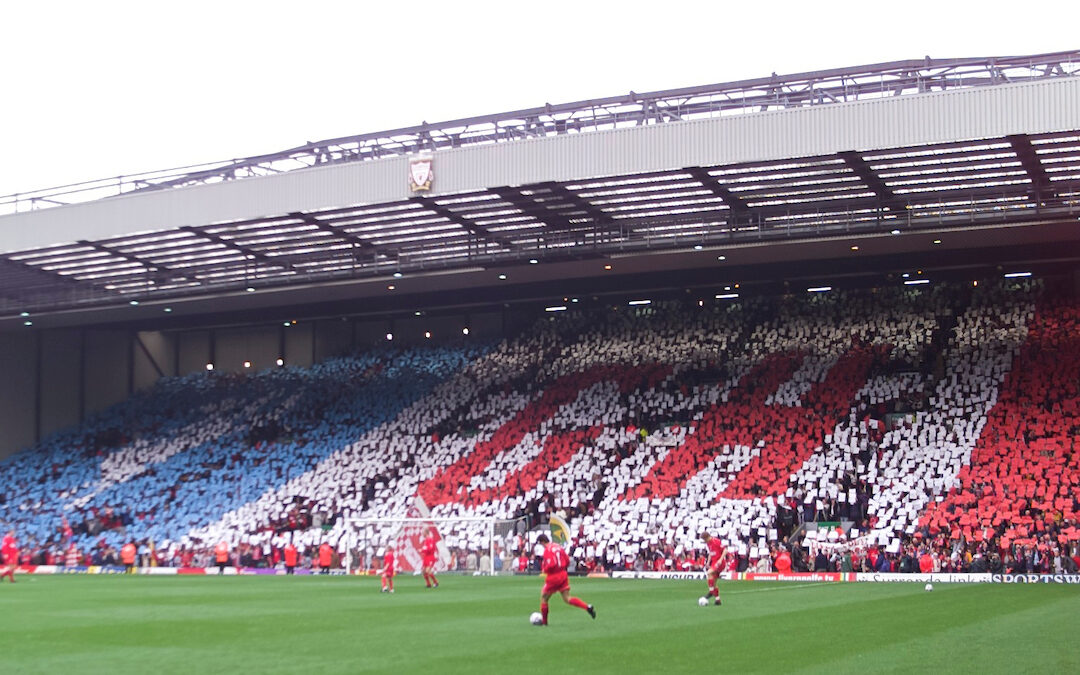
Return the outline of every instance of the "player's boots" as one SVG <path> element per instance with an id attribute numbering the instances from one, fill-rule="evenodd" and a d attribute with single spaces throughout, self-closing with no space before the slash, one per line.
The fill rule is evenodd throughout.
<path id="1" fill-rule="evenodd" d="M 594 606 L 590 604 L 590 605 L 587 606 L 587 610 L 586 610 L 591 617 L 595 620 L 596 616 L 596 612 Z"/>
<path id="2" fill-rule="evenodd" d="M 714 603 L 716 606 L 720 606 L 722 603 L 722 602 L 719 596 L 717 596 Z"/>

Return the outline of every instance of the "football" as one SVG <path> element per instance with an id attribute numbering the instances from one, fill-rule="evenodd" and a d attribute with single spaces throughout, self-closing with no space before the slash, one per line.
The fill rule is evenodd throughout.
<path id="1" fill-rule="evenodd" d="M 702 596 L 698 600 L 698 605 L 702 607 L 708 606 L 709 602 L 709 601 L 707 597 Z"/>
<path id="2" fill-rule="evenodd" d="M 543 615 L 539 612 L 534 612 L 529 616 L 530 623 L 536 626 L 543 625 Z"/>
<path id="3" fill-rule="evenodd" d="M 931 583 L 927 583 L 925 586 L 925 591 L 927 591 L 928 592 L 933 590 L 933 586 Z"/>

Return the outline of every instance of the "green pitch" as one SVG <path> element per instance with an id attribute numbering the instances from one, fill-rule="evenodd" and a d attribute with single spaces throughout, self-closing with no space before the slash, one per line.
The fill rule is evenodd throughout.
<path id="1" fill-rule="evenodd" d="M 598 608 L 597 621 L 554 598 L 548 628 L 530 626 L 527 616 L 538 608 L 538 578 L 482 578 L 443 576 L 441 588 L 427 591 L 417 577 L 399 577 L 395 595 L 379 594 L 377 579 L 336 577 L 216 577 L 22 576 L 16 585 L 0 584 L 0 673 L 391 673 L 631 673 L 794 672 L 1080 672 L 1080 586 L 939 585 L 929 594 L 918 584 L 770 584 L 750 582 L 723 584 L 724 606 L 697 606 L 704 582 L 574 579 L 572 592 Z"/>

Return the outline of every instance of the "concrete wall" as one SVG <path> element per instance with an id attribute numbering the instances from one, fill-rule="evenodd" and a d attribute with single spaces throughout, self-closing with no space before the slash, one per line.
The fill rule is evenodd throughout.
<path id="1" fill-rule="evenodd" d="M 0 457 L 6 456 L 17 450 L 34 442 L 36 438 L 37 392 L 37 355 L 38 335 L 33 333 L 0 334 L 0 372 L 3 376 L 0 386 Z"/>
<path id="2" fill-rule="evenodd" d="M 279 331 L 277 327 L 261 327 L 257 326 L 215 331 L 213 335 L 215 356 L 214 360 L 215 370 L 232 373 L 241 372 L 255 372 L 276 366 L 276 360 L 280 357 Z M 244 362 L 251 363 L 250 369 L 244 366 Z"/>
<path id="3" fill-rule="evenodd" d="M 0 334 L 0 373 L 4 374 L 0 387 L 0 459 L 24 448 L 53 433 L 80 423 L 88 416 L 127 398 L 135 386 L 136 354 L 133 349 L 133 336 L 130 332 L 109 330 L 66 329 L 62 330 Z"/>
<path id="4" fill-rule="evenodd" d="M 354 350 L 354 322 L 348 319 L 342 320 L 329 319 L 316 322 L 314 329 L 315 340 L 314 347 L 314 356 L 316 361 L 321 361 L 325 359 L 345 354 Z"/>
<path id="5" fill-rule="evenodd" d="M 49 384 L 40 388 L 40 434 L 44 436 L 80 422 L 83 414 L 85 385 L 82 365 L 83 333 L 75 331 L 44 332 L 40 335 L 41 351 L 41 382 Z"/>

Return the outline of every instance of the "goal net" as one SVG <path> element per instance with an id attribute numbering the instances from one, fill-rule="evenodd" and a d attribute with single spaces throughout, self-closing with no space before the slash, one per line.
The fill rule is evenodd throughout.
<path id="1" fill-rule="evenodd" d="M 419 572 L 421 568 L 421 548 L 426 530 L 430 529 L 437 542 L 438 552 L 436 570 L 480 574 L 496 574 L 503 570 L 502 560 L 508 551 L 515 551 L 517 536 L 525 530 L 525 518 L 516 519 L 437 517 L 400 517 L 396 518 L 348 518 L 346 564 L 349 571 L 361 572 L 381 568 L 387 546 L 393 546 L 396 554 L 398 571 L 402 573 Z"/>

